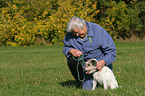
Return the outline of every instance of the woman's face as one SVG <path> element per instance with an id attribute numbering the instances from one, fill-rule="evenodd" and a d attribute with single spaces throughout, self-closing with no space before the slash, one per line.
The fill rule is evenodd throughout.
<path id="1" fill-rule="evenodd" d="M 85 36 L 87 33 L 87 26 L 85 25 L 84 24 L 83 29 L 80 29 L 76 27 L 72 32 L 74 34 L 79 37 L 85 37 Z"/>

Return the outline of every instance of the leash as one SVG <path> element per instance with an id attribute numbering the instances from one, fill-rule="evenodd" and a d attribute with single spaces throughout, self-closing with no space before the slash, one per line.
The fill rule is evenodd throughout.
<path id="1" fill-rule="evenodd" d="M 78 68 L 79 64 L 80 63 L 83 69 L 83 73 L 85 71 L 84 68 L 84 63 L 85 65 L 84 58 L 84 54 L 83 54 L 79 57 L 77 57 L 77 60 L 73 55 L 73 59 L 77 61 L 78 62 L 77 65 L 76 70 L 77 68 L 78 77 L 79 81 L 83 82 L 85 79 L 85 78 L 81 80 L 80 77 Z"/>

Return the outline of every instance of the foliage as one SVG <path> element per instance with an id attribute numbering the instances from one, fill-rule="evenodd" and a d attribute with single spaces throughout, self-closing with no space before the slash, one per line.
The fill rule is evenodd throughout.
<path id="1" fill-rule="evenodd" d="M 140 1 L 134 0 L 126 2 L 113 0 L 78 0 L 80 1 L 72 0 L 67 1 L 65 0 L 1 0 L 0 3 L 1 3 L 0 8 L 0 46 L 5 45 L 18 46 L 39 45 L 44 45 L 61 44 L 64 37 L 66 33 L 65 28 L 66 30 L 66 25 L 68 21 L 72 16 L 76 15 L 86 20 L 87 21 L 97 23 L 101 25 L 108 31 L 111 36 L 115 39 L 119 37 L 124 38 L 129 37 L 133 34 L 143 38 L 145 34 L 144 33 L 144 26 L 145 28 L 144 21 L 144 14 L 145 10 L 144 6 L 145 2 L 144 1 Z"/>
<path id="2" fill-rule="evenodd" d="M 141 17 L 140 19 L 139 15 L 141 12 L 141 10 L 139 8 L 140 3 L 136 2 L 136 0 L 133 0 L 131 3 L 131 7 L 128 6 L 130 5 L 128 5 L 123 1 L 118 2 L 118 3 L 114 1 L 109 2 L 107 6 L 108 7 L 105 12 L 106 17 L 105 15 L 100 21 L 100 25 L 101 25 L 109 32 L 111 36 L 115 39 L 118 37 L 120 37 L 124 39 L 127 37 L 128 38 L 132 36 L 133 34 L 137 35 L 137 33 L 139 37 L 141 31 L 143 37 L 145 35 L 143 31 L 144 28 L 143 24 L 145 23 L 141 22 Z"/>

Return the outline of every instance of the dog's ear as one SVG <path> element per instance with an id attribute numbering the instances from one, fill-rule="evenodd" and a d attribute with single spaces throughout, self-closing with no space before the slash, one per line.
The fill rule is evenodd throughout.
<path id="1" fill-rule="evenodd" d="M 91 60 L 92 65 L 95 66 L 96 66 L 97 62 L 96 60 Z"/>

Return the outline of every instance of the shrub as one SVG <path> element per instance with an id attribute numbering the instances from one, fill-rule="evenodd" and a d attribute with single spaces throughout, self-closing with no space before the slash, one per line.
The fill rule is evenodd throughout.
<path id="1" fill-rule="evenodd" d="M 124 39 L 127 37 L 128 39 L 133 34 L 143 38 L 144 36 L 144 16 L 145 10 L 144 6 L 145 2 L 141 1 L 133 0 L 128 3 L 126 3 L 123 1 L 109 0 L 111 1 L 105 0 L 77 0 L 79 1 L 73 0 L 68 0 L 70 1 L 62 0 L 1 0 L 0 3 L 3 5 L 0 5 L 0 46 L 4 45 L 17 46 L 39 45 L 44 45 L 61 44 L 64 37 L 66 33 L 65 29 L 68 21 L 71 17 L 75 15 L 80 17 L 86 20 L 87 21 L 97 23 L 99 24 L 106 29 L 113 38 L 114 39 L 120 37 Z"/>
<path id="2" fill-rule="evenodd" d="M 107 9 L 105 11 L 105 16 L 100 19 L 100 23 L 99 24 L 103 26 L 109 33 L 113 38 L 114 39 L 118 38 L 119 37 L 124 38 L 122 39 L 129 38 L 133 35 L 138 35 L 138 36 L 145 33 L 143 31 L 144 26 L 143 28 L 143 22 L 141 22 L 141 17 L 140 19 L 139 14 L 141 14 L 141 13 L 140 9 L 141 10 L 139 6 L 141 6 L 140 3 L 135 0 L 131 1 L 133 2 L 130 2 L 130 5 L 128 5 L 123 1 L 118 2 L 118 3 L 114 1 L 108 2 L 108 4 L 106 4 Z"/>
<path id="3" fill-rule="evenodd" d="M 66 31 L 65 32 L 67 22 L 72 16 L 76 15 L 81 17 L 87 20 L 88 21 L 94 21 L 94 17 L 99 11 L 100 10 L 96 10 L 96 3 L 98 2 L 91 2 L 88 0 L 81 0 L 77 2 L 75 0 L 65 1 L 58 0 L 57 2 L 52 0 L 51 1 L 41 0 L 35 0 L 31 1 L 31 0 L 24 1 L 15 0 L 12 5 L 9 1 L 5 3 L 9 5 L 8 6 L 1 9 L 2 12 L 1 17 L 2 15 L 1 21 L 2 31 L 0 34 L 0 38 L 2 38 L 0 44 L 1 45 L 21 46 L 34 45 L 48 44 L 52 44 L 61 43 L 63 38 L 64 38 Z"/>

